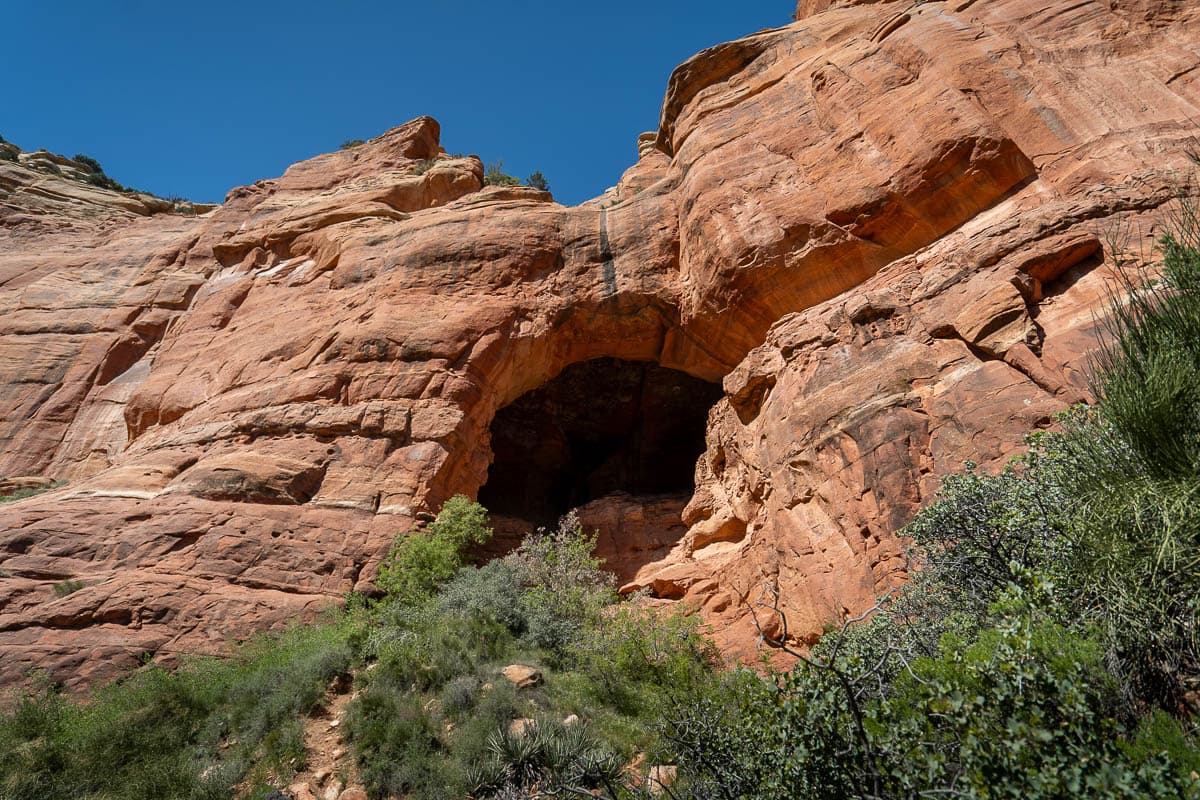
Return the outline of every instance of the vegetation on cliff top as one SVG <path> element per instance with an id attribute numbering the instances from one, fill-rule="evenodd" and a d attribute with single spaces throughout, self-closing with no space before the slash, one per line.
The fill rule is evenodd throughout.
<path id="1" fill-rule="evenodd" d="M 66 170 L 50 158 L 60 158 L 39 150 L 47 157 L 36 161 L 34 168 L 73 179 L 82 181 L 97 187 L 125 194 L 140 194 L 157 197 L 154 193 L 125 186 L 108 175 L 98 160 L 85 154 L 77 153 L 69 159 L 61 159 L 74 163 Z M 0 159 L 20 164 L 20 148 L 0 137 Z M 179 207 L 176 210 L 182 213 L 194 213 L 193 204 L 181 196 L 163 198 Z"/>

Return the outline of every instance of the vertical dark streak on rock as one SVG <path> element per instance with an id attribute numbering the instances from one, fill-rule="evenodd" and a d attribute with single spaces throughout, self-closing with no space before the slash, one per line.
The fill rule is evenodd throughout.
<path id="1" fill-rule="evenodd" d="M 615 265 L 608 234 L 607 221 L 607 209 L 601 209 L 599 213 L 599 241 L 605 287 L 604 299 L 608 299 L 617 296 L 617 287 Z"/>

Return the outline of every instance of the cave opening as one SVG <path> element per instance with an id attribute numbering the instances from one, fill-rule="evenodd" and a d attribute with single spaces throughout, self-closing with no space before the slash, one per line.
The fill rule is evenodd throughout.
<path id="1" fill-rule="evenodd" d="M 491 425 L 492 466 L 477 498 L 490 511 L 497 536 L 496 550 L 508 549 L 533 528 L 553 526 L 569 510 L 577 509 L 585 528 L 599 530 L 599 552 L 622 577 L 678 540 L 684 529 L 679 515 L 694 491 L 695 463 L 704 450 L 708 412 L 722 395 L 721 386 L 651 362 L 601 358 L 569 365 L 558 376 L 498 411 Z"/>

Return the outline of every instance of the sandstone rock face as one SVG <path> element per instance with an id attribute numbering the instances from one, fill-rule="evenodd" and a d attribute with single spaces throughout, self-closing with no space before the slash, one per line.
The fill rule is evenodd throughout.
<path id="1" fill-rule="evenodd" d="M 659 131 L 638 141 L 640 157 L 613 192 L 571 209 L 528 187 L 483 187 L 480 160 L 445 155 L 434 120 L 420 118 L 361 146 L 296 164 L 281 177 L 234 190 L 219 209 L 200 217 L 143 216 L 98 190 L 79 198 L 23 166 L 0 162 L 0 477 L 41 475 L 68 485 L 0 508 L 0 682 L 15 682 L 36 665 L 76 684 L 101 679 L 141 658 L 218 649 L 231 637 L 311 614 L 369 582 L 389 543 L 458 491 L 474 496 L 493 480 L 491 440 L 498 412 L 582 361 L 650 362 L 722 388 L 709 414 L 692 496 L 590 495 L 584 511 L 627 587 L 698 605 L 732 654 L 751 655 L 756 641 L 751 612 L 763 586 L 776 586 L 800 643 L 904 577 L 898 528 L 966 458 L 994 465 L 1018 448 L 1023 435 L 1086 394 L 1084 366 L 1114 253 L 1105 233 L 1129 228 L 1148 236 L 1190 170 L 1184 152 L 1200 116 L 1200 14 L 1193 4 L 1161 0 L 1109 4 L 1014 0 L 838 4 L 805 1 L 794 24 L 707 50 L 679 67 L 668 86 Z M 81 580 L 85 588 L 57 598 L 54 583 Z M 599 377 L 595 393 L 617 392 Z"/>

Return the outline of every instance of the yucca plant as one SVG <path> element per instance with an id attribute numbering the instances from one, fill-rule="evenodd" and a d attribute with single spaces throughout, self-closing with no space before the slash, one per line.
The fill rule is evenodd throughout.
<path id="1" fill-rule="evenodd" d="M 536 787 L 543 796 L 580 796 L 598 789 L 607 790 L 609 798 L 617 795 L 616 787 L 622 784 L 623 762 L 617 754 L 605 747 L 585 723 L 567 727 L 553 720 L 543 719 L 523 730 L 499 729 L 488 738 L 487 747 L 492 758 L 489 763 L 475 767 L 470 780 L 474 788 L 472 797 L 493 799 L 518 796 Z"/>
<path id="2" fill-rule="evenodd" d="M 1098 403 L 1092 412 L 1078 412 L 1069 419 L 1052 461 L 1068 496 L 1073 497 L 1074 567 L 1068 573 L 1079 581 L 1078 591 L 1114 644 L 1110 667 L 1125 678 L 1131 693 L 1169 707 L 1175 706 L 1200 677 L 1200 641 L 1197 636 L 1200 589 L 1200 222 L 1194 202 L 1182 201 L 1161 244 L 1161 274 L 1137 271 L 1120 280 L 1103 325 L 1107 336 L 1091 361 L 1091 384 Z"/>

